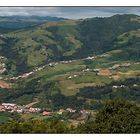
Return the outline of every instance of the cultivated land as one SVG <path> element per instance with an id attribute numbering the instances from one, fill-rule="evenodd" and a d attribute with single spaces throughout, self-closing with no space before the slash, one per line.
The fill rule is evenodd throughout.
<path id="1" fill-rule="evenodd" d="M 91 121 L 95 120 L 96 113 L 103 107 L 106 101 L 110 101 L 116 98 L 123 98 L 139 106 L 140 102 L 140 39 L 140 30 L 139 17 L 136 15 L 117 15 L 107 18 L 94 18 L 82 20 L 75 20 L 59 19 L 52 21 L 46 21 L 46 19 L 42 19 L 44 23 L 40 23 L 37 19 L 35 26 L 29 22 L 26 28 L 21 27 L 3 32 L 0 29 L 0 84 L 0 123 L 6 122 L 9 120 L 14 120 L 19 117 L 22 120 L 58 120 L 76 128 L 80 122 L 84 123 L 89 120 Z"/>

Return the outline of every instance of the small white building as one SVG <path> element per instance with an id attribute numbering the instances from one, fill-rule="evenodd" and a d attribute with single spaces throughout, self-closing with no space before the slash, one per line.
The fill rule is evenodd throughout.
<path id="1" fill-rule="evenodd" d="M 71 79 L 72 77 L 73 76 L 69 76 L 68 79 Z"/>
<path id="2" fill-rule="evenodd" d="M 133 84 L 134 87 L 138 87 L 138 85 L 137 84 Z"/>
<path id="3" fill-rule="evenodd" d="M 16 104 L 8 103 L 2 103 L 2 106 L 12 106 L 12 107 L 16 106 Z"/>
<path id="4" fill-rule="evenodd" d="M 67 108 L 66 111 L 68 111 L 72 113 L 76 112 L 77 111 L 70 108 Z"/>
<path id="5" fill-rule="evenodd" d="M 73 77 L 77 77 L 79 75 L 73 75 Z"/>
<path id="6" fill-rule="evenodd" d="M 118 86 L 114 85 L 113 88 L 118 88 Z"/>

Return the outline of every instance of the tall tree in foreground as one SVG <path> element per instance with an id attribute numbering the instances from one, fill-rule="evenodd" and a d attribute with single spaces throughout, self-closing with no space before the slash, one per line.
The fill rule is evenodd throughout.
<path id="1" fill-rule="evenodd" d="M 115 99 L 115 100 L 107 102 L 103 108 L 97 113 L 95 121 L 85 123 L 84 125 L 79 126 L 80 132 L 81 133 L 140 133 L 140 107 L 139 107 L 135 104 L 133 104 L 122 99 Z"/>

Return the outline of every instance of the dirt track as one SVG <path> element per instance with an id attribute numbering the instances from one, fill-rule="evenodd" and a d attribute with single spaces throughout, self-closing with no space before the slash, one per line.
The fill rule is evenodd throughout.
<path id="1" fill-rule="evenodd" d="M 109 76 L 112 75 L 111 71 L 108 69 L 101 69 L 98 74 L 99 75 L 105 76 Z"/>
<path id="2" fill-rule="evenodd" d="M 6 81 L 1 81 L 0 79 L 0 88 L 4 88 L 8 89 L 11 88 L 11 84 L 4 82 Z"/>

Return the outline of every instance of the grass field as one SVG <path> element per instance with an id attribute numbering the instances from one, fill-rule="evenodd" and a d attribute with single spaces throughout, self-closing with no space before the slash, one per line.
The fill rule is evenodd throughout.
<path id="1" fill-rule="evenodd" d="M 9 117 L 5 116 L 1 116 L 0 114 L 0 123 L 3 123 L 9 120 Z"/>
<path id="2" fill-rule="evenodd" d="M 102 58 L 99 54 L 95 59 L 91 60 L 78 60 L 71 62 L 67 63 L 57 62 L 59 63 L 53 62 L 53 66 L 45 65 L 47 66 L 43 69 L 34 73 L 34 74 L 30 76 L 26 79 L 26 83 L 36 78 L 41 78 L 40 83 L 45 83 L 49 81 L 56 81 L 59 83 L 59 87 L 62 93 L 63 94 L 67 96 L 75 95 L 79 90 L 79 89 L 84 87 L 91 86 L 102 85 L 107 84 L 115 80 L 123 80 L 129 77 L 133 77 L 139 74 L 140 74 L 140 64 L 136 64 L 136 62 L 134 61 L 113 61 L 109 59 L 113 54 L 120 52 L 119 50 L 117 51 L 113 51 L 108 53 L 109 55 L 102 56 Z M 128 67 L 118 67 L 115 69 L 109 70 L 109 68 L 115 65 L 121 65 L 125 63 L 130 63 L 132 64 Z M 26 100 L 26 102 L 30 101 L 32 97 L 33 96 L 25 95 L 19 99 L 19 103 L 22 98 L 23 101 Z M 99 69 L 99 73 L 92 71 L 95 69 Z M 88 68 L 92 70 L 88 71 L 82 71 Z"/>

